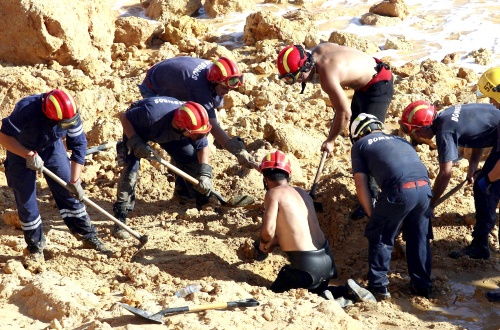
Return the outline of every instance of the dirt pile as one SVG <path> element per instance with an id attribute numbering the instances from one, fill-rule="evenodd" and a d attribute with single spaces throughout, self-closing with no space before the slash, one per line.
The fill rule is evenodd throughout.
<path id="1" fill-rule="evenodd" d="M 15 205 L 14 197 L 6 182 L 4 168 L 0 167 L 0 206 L 4 221 L 0 221 L 0 318 L 4 329 L 110 329 L 161 329 L 161 325 L 148 325 L 119 306 L 118 301 L 153 312 L 166 308 L 237 300 L 253 297 L 261 302 L 260 306 L 224 311 L 217 310 L 164 317 L 168 327 L 175 329 L 284 329 L 378 329 L 407 328 L 460 329 L 460 322 L 479 322 L 466 315 L 459 315 L 453 320 L 436 316 L 434 311 L 458 304 L 479 303 L 478 313 L 493 309 L 482 293 L 500 282 L 496 258 L 486 261 L 450 260 L 447 252 L 469 241 L 474 217 L 472 188 L 468 186 L 437 208 L 432 245 L 434 260 L 434 282 L 438 298 L 430 300 L 411 297 L 405 259 L 394 254 L 390 277 L 393 300 L 376 304 L 360 303 L 342 310 L 338 305 L 300 289 L 277 295 L 266 289 L 286 260 L 279 252 L 260 262 L 251 260 L 249 250 L 252 239 L 257 237 L 261 222 L 263 189 L 261 175 L 255 171 L 242 169 L 228 151 L 211 147 L 215 189 L 227 198 L 237 195 L 253 195 L 257 201 L 249 208 L 224 208 L 214 199 L 199 212 L 194 205 L 182 206 L 171 200 L 173 192 L 173 176 L 164 166 L 146 161 L 141 163 L 135 210 L 129 214 L 129 226 L 150 237 L 148 244 L 138 252 L 135 238 L 123 242 L 109 235 L 113 224 L 96 210 L 87 207 L 103 241 L 115 251 L 115 258 L 110 258 L 82 248 L 63 223 L 44 180 L 39 180 L 38 199 L 47 240 L 44 266 L 30 274 L 19 263 L 25 243 L 12 215 Z M 284 17 L 268 12 L 258 12 L 248 16 L 242 39 L 246 44 L 230 50 L 223 42 L 232 40 L 230 35 L 216 35 L 205 21 L 169 12 L 168 21 L 157 24 L 138 18 L 119 18 L 113 28 L 95 30 L 94 41 L 114 37 L 114 43 L 97 47 L 84 44 L 89 49 L 99 49 L 99 56 L 77 58 L 70 47 L 64 47 L 66 53 L 35 65 L 15 65 L 9 58 L 0 56 L 0 116 L 7 116 L 21 97 L 63 86 L 73 93 L 81 112 L 90 146 L 121 139 L 122 131 L 117 116 L 141 96 L 136 85 L 142 81 L 149 66 L 165 58 L 183 55 L 214 59 L 222 55 L 236 59 L 245 76 L 245 84 L 228 95 L 218 117 L 230 136 L 238 135 L 246 141 L 248 150 L 260 159 L 270 150 L 278 148 L 292 155 L 292 184 L 310 189 L 321 157 L 319 146 L 326 137 L 333 114 L 328 96 L 316 85 L 308 85 L 304 94 L 299 94 L 300 86 L 286 86 L 277 79 L 275 63 L 278 52 L 286 43 L 299 42 L 311 47 L 319 43 L 307 15 L 313 9 L 306 7 Z M 363 235 L 366 220 L 353 221 L 348 218 L 356 199 L 350 164 L 350 142 L 346 134 L 337 140 L 335 155 L 327 159 L 316 199 L 325 209 L 319 216 L 323 230 L 332 244 L 340 277 L 335 283 L 342 284 L 350 277 L 364 283 L 367 266 L 367 243 Z M 471 70 L 454 66 L 454 61 L 437 62 L 428 60 L 394 67 L 396 91 L 385 127 L 397 135 L 397 119 L 410 100 L 423 99 L 437 103 L 440 109 L 458 102 L 476 102 L 473 82 L 478 78 Z M 82 179 L 89 198 L 110 212 L 115 197 L 119 168 L 115 160 L 116 151 L 112 149 L 88 156 Z M 433 179 L 437 173 L 437 152 L 420 145 L 417 150 Z M 483 279 L 483 285 L 468 296 L 452 289 L 463 281 L 458 273 L 470 273 L 468 281 Z M 455 164 L 450 188 L 456 185 L 466 176 L 467 160 Z M 201 291 L 185 298 L 176 298 L 174 292 L 192 283 L 201 283 Z M 345 34 L 339 41 L 351 45 L 363 44 L 361 37 Z M 489 56 L 486 52 L 471 52 L 479 61 Z M 498 250 L 498 239 L 494 229 L 490 244 Z M 38 11 L 37 21 L 48 15 L 43 6 Z M 26 50 L 17 58 L 29 60 L 30 51 Z M 73 58 L 73 64 L 65 63 L 58 58 Z M 222 2 L 211 1 L 215 11 Z M 198 6 L 197 1 L 182 1 L 192 6 Z M 5 151 L 1 149 L 0 160 L 5 159 Z M 150 7 L 161 2 L 149 1 Z"/>

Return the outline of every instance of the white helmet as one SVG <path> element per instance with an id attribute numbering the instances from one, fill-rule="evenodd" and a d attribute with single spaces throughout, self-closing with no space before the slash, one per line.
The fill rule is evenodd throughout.
<path id="1" fill-rule="evenodd" d="M 352 141 L 356 141 L 360 138 L 368 134 L 374 130 L 381 130 L 384 128 L 383 123 L 375 116 L 370 114 L 362 113 L 352 122 L 350 131 Z"/>

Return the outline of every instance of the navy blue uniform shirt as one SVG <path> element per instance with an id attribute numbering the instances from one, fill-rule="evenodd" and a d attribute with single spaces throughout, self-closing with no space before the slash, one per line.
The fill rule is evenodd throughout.
<path id="1" fill-rule="evenodd" d="M 132 105 L 130 109 L 126 111 L 126 118 L 129 120 L 137 134 L 145 141 L 151 141 L 160 144 L 164 144 L 175 140 L 188 139 L 183 134 L 172 127 L 172 122 L 174 115 L 176 109 L 185 103 L 174 98 L 164 97 L 152 97 L 138 101 Z M 205 136 L 204 138 L 196 141 L 190 140 L 195 150 L 200 150 L 208 146 L 208 141 Z"/>
<path id="2" fill-rule="evenodd" d="M 42 110 L 42 99 L 45 94 L 38 94 L 29 96 L 22 99 L 17 103 L 12 113 L 7 117 L 2 119 L 2 126 L 0 130 L 2 133 L 15 138 L 27 149 L 40 152 L 52 144 L 57 140 L 66 137 L 66 143 L 67 149 L 72 151 L 70 159 L 80 164 L 84 165 L 87 145 L 87 140 L 83 130 L 83 126 L 80 120 L 67 130 L 58 127 L 56 122 L 46 117 Z"/>
<path id="3" fill-rule="evenodd" d="M 490 104 L 473 104 L 457 105 L 446 109 L 439 113 L 433 122 L 433 128 L 436 138 L 436 142 L 438 149 L 438 158 L 440 164 L 458 159 L 458 147 L 479 148 L 491 147 L 495 145 L 498 138 L 497 127 L 500 122 L 500 110 Z"/>
<path id="4" fill-rule="evenodd" d="M 185 57 L 179 57 L 171 58 L 158 63 L 149 69 L 148 76 L 152 86 L 158 95 L 172 97 L 184 101 L 193 101 L 200 104 L 205 107 L 210 118 L 216 118 L 215 108 L 221 107 L 223 103 L 223 97 L 217 95 L 213 89 L 213 84 L 207 78 L 208 68 L 212 65 L 211 61 L 196 58 L 183 56 Z"/>
<path id="5" fill-rule="evenodd" d="M 414 148 L 404 139 L 400 137 L 379 132 L 374 132 L 355 142 L 351 149 L 352 167 L 353 174 L 359 173 L 363 173 L 374 177 L 379 187 L 383 190 L 393 188 L 410 181 L 424 180 L 429 181 L 426 167 L 424 166 Z"/>

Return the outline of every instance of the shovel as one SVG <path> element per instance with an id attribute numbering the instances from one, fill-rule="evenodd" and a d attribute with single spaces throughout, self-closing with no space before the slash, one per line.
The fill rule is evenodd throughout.
<path id="1" fill-rule="evenodd" d="M 255 201 L 253 197 L 245 195 L 241 196 L 236 196 L 232 197 L 229 201 L 225 200 L 217 191 L 211 190 L 210 194 L 215 196 L 220 202 L 223 206 L 242 207 L 247 206 L 254 203 Z M 148 158 L 148 159 L 156 161 L 160 163 L 176 174 L 187 180 L 191 183 L 196 186 L 200 183 L 198 180 L 187 173 L 179 169 L 165 160 L 161 158 L 156 150 L 152 150 L 153 156 Z"/>
<path id="2" fill-rule="evenodd" d="M 327 151 L 323 151 L 322 159 L 321 159 L 315 178 L 311 189 L 309 193 L 309 194 L 313 200 L 315 198 L 317 186 L 323 169 L 326 158 L 328 154 Z M 323 207 L 322 203 L 318 202 L 314 202 L 313 201 L 315 210 L 319 212 L 323 212 Z"/>
<path id="3" fill-rule="evenodd" d="M 86 155 L 88 155 L 100 152 L 100 151 L 104 151 L 109 149 L 115 145 L 116 145 L 116 142 L 107 142 L 105 143 L 97 146 L 91 147 L 86 149 Z"/>
<path id="4" fill-rule="evenodd" d="M 467 178 L 460 182 L 460 183 L 445 194 L 440 197 L 434 204 L 433 208 L 437 207 L 440 204 L 446 200 L 451 196 L 461 189 L 468 180 L 467 181 Z M 476 177 L 477 179 L 478 173 L 479 175 L 480 170 L 476 170 L 473 175 L 474 180 Z"/>
<path id="5" fill-rule="evenodd" d="M 118 225 L 128 232 L 140 241 L 139 249 L 143 247 L 147 243 L 148 239 L 147 235 L 141 235 L 116 218 L 86 197 L 87 196 L 83 196 L 83 201 L 90 205 L 114 222 L 114 223 Z M 69 190 L 68 185 L 65 181 L 60 178 L 55 174 L 43 166 L 42 172 L 50 177 L 54 180 L 59 184 Z"/>
<path id="6" fill-rule="evenodd" d="M 220 303 L 208 304 L 196 306 L 191 306 L 177 307 L 164 309 L 156 313 L 151 313 L 144 310 L 133 307 L 128 305 L 124 303 L 118 303 L 123 307 L 133 314 L 141 317 L 151 321 L 163 324 L 163 317 L 168 314 L 172 314 L 182 312 L 190 312 L 207 310 L 212 309 L 223 309 L 233 307 L 251 307 L 258 306 L 259 302 L 252 298 L 248 299 L 228 302 Z"/>

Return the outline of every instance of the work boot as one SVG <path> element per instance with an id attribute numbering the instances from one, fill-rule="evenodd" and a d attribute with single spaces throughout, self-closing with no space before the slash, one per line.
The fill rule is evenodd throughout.
<path id="1" fill-rule="evenodd" d="M 344 308 L 348 306 L 353 305 L 353 301 L 344 298 L 344 297 L 341 297 L 334 299 L 340 306 L 340 307 Z"/>
<path id="2" fill-rule="evenodd" d="M 374 287 L 369 286 L 367 289 L 371 292 L 376 299 L 378 301 L 383 300 L 387 300 L 391 298 L 391 295 L 388 290 L 387 287 L 384 286 Z"/>
<path id="3" fill-rule="evenodd" d="M 487 299 L 491 302 L 500 302 L 500 290 L 494 290 L 496 291 L 491 291 L 486 293 L 486 295 Z"/>
<path id="4" fill-rule="evenodd" d="M 464 256 L 467 256 L 472 259 L 482 259 L 486 260 L 490 258 L 490 253 L 489 248 L 479 247 L 479 246 L 471 244 L 459 250 L 452 251 L 449 255 L 450 258 L 457 259 Z"/>
<path id="5" fill-rule="evenodd" d="M 130 238 L 130 234 L 124 229 L 120 226 L 116 224 L 115 224 L 112 230 L 112 233 L 113 237 L 120 239 L 126 239 Z M 126 223 L 126 219 L 119 218 L 120 221 L 125 224 Z"/>
<path id="6" fill-rule="evenodd" d="M 410 292 L 414 295 L 423 297 L 428 299 L 433 298 L 434 298 L 434 295 L 432 286 L 425 287 L 421 288 L 416 287 L 414 284 L 410 283 Z"/>
<path id="7" fill-rule="evenodd" d="M 27 247 L 23 252 L 23 256 L 22 263 L 25 268 L 30 271 L 34 271 L 40 267 L 44 262 L 44 258 L 43 249 L 45 248 L 46 244 L 45 236 L 42 234 L 41 240 L 36 244 L 32 244 L 27 246 Z"/>
<path id="8" fill-rule="evenodd" d="M 352 279 L 348 279 L 347 282 L 347 286 L 348 292 L 351 296 L 355 297 L 355 301 L 360 302 L 377 302 L 377 300 L 373 294 L 368 290 L 360 286 L 356 281 Z"/>
<path id="9" fill-rule="evenodd" d="M 93 236 L 89 238 L 87 238 L 82 240 L 82 246 L 86 249 L 93 249 L 95 250 L 106 254 L 112 252 L 109 248 L 108 248 L 101 242 L 97 236 Z"/>
<path id="10" fill-rule="evenodd" d="M 325 290 L 320 294 L 320 298 L 321 297 L 327 300 L 335 300 L 332 294 L 329 290 Z"/>

